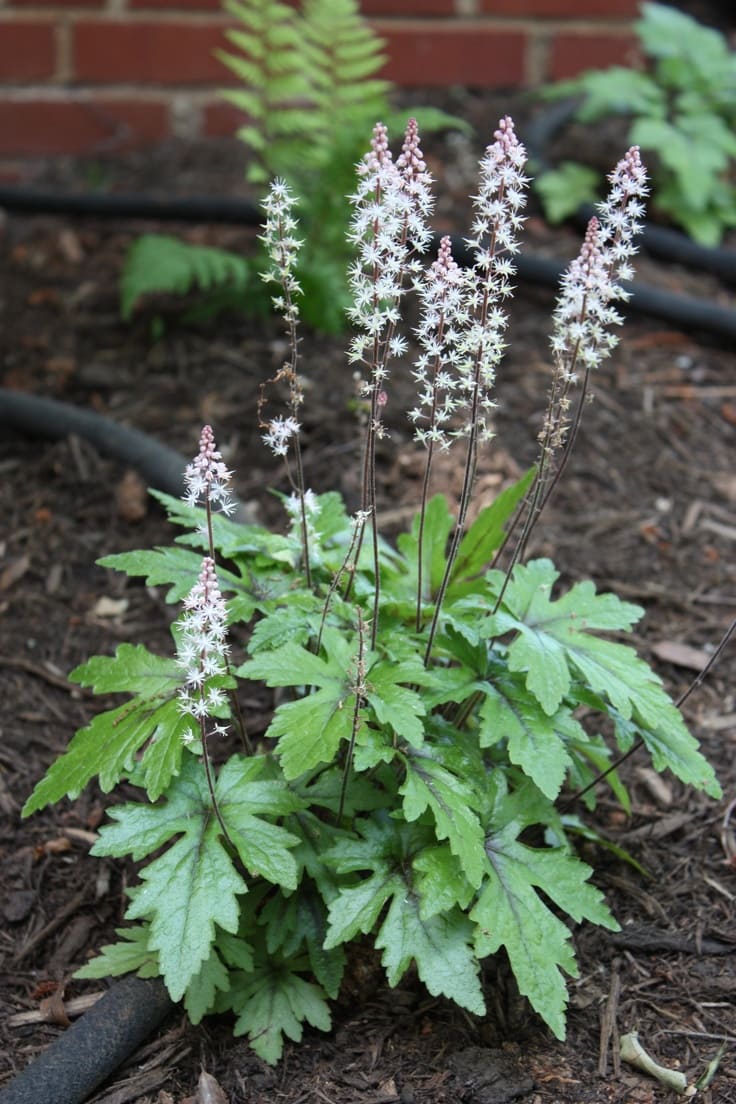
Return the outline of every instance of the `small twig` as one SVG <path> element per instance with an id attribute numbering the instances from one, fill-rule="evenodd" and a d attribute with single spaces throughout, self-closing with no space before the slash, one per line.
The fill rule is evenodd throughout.
<path id="1" fill-rule="evenodd" d="M 21 962 L 61 926 L 82 906 L 88 903 L 91 888 L 86 884 L 72 899 L 68 901 L 52 919 L 25 942 L 15 955 L 12 962 L 17 965 Z"/>

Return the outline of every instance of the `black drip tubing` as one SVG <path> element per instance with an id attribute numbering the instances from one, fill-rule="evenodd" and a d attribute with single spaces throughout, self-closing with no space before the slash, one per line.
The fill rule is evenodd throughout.
<path id="1" fill-rule="evenodd" d="M 102 453 L 136 468 L 152 487 L 178 498 L 185 492 L 184 473 L 188 461 L 179 453 L 138 430 L 121 425 L 103 415 L 65 403 L 36 395 L 0 388 L 0 426 L 47 439 L 55 440 L 74 434 L 90 442 Z"/>
<path id="2" fill-rule="evenodd" d="M 174 1007 L 161 979 L 145 980 L 132 976 L 118 981 L 77 1021 L 52 1043 L 11 1082 L 0 1091 L 0 1104 L 82 1104 L 100 1084 L 110 1077 L 115 1071 L 160 1024 Z"/>
<path id="3" fill-rule="evenodd" d="M 122 218 L 144 218 L 160 220 L 227 223 L 260 227 L 263 212 L 255 202 L 232 197 L 184 197 L 162 198 L 140 194 L 87 194 L 34 192 L 22 187 L 0 187 L 0 207 L 37 214 L 46 213 Z M 700 330 L 730 341 L 736 336 L 736 311 L 709 301 L 667 292 L 636 282 L 627 286 L 632 295 L 628 306 L 638 313 L 657 318 L 678 328 Z M 710 271 L 736 283 L 736 252 L 726 249 L 709 249 L 672 230 L 647 226 L 642 237 L 645 247 L 661 257 Z M 521 280 L 556 288 L 566 265 L 560 261 L 521 254 L 514 260 Z M 563 113 L 560 106 L 531 125 L 532 149 L 539 149 L 572 113 L 567 102 Z M 461 237 L 453 237 L 456 261 L 468 265 L 472 259 Z"/>

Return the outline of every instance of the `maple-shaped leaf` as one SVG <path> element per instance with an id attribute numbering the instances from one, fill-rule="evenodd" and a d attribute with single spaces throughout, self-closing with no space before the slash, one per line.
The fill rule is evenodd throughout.
<path id="1" fill-rule="evenodd" d="M 134 972 L 141 978 L 152 978 L 161 975 L 157 955 L 149 946 L 149 929 L 147 925 L 137 925 L 125 928 L 115 929 L 115 933 L 121 938 L 119 942 L 103 945 L 97 956 L 75 972 L 74 977 L 87 979 L 102 978 Z"/>
<path id="2" fill-rule="evenodd" d="M 479 710 L 479 740 L 481 748 L 492 746 L 502 740 L 506 741 L 509 758 L 524 771 L 547 797 L 553 800 L 558 796 L 572 761 L 565 742 L 575 738 L 585 739 L 585 732 L 566 706 L 562 706 L 551 716 L 544 711 L 535 697 L 517 679 L 501 678 L 492 683 L 482 683 L 483 700 Z"/>
<path id="3" fill-rule="evenodd" d="M 266 756 L 246 758 L 234 755 L 221 769 L 215 789 L 219 809 L 229 835 L 247 869 L 261 875 L 274 884 L 281 885 L 288 889 L 295 889 L 297 884 L 297 864 L 291 850 L 300 842 L 299 838 L 267 818 L 278 818 L 304 808 L 304 802 L 281 781 L 262 777 L 267 765 Z"/>
<path id="4" fill-rule="evenodd" d="M 390 986 L 396 985 L 412 962 L 416 963 L 418 975 L 432 996 L 444 995 L 476 1015 L 485 1015 L 486 1008 L 479 980 L 479 963 L 473 949 L 473 926 L 459 909 L 429 917 L 422 917 L 421 899 L 404 887 L 403 894 L 394 896 L 375 940 L 376 947 L 383 950 L 382 961 Z"/>
<path id="5" fill-rule="evenodd" d="M 437 748 L 430 752 L 413 752 L 406 760 L 406 777 L 399 791 L 403 797 L 403 813 L 409 823 L 417 820 L 425 810 L 430 809 L 435 821 L 437 840 L 447 840 L 469 882 L 475 887 L 479 886 L 485 869 L 486 860 L 483 846 L 484 834 L 479 820 L 473 809 L 477 799 L 469 782 L 451 770 L 435 757 L 441 754 Z"/>
<path id="6" fill-rule="evenodd" d="M 301 977 L 286 964 L 276 960 L 268 960 L 249 974 L 237 974 L 232 983 L 230 1004 L 238 1015 L 233 1032 L 236 1036 L 247 1034 L 250 1046 L 263 1060 L 271 1064 L 277 1063 L 283 1055 L 284 1036 L 296 1042 L 301 1041 L 304 1022 L 323 1031 L 329 1030 L 331 1025 L 330 1012 L 321 988 Z"/>
<path id="7" fill-rule="evenodd" d="M 628 630 L 641 615 L 641 609 L 610 594 L 597 595 L 592 581 L 580 582 L 555 601 L 549 595 L 558 575 L 550 560 L 539 560 L 516 568 L 504 599 L 504 609 L 486 620 L 485 627 L 493 636 L 517 630 L 508 648 L 509 670 L 526 674 L 526 685 L 548 715 L 553 716 L 577 679 L 605 700 L 625 724 L 630 721 L 640 726 L 642 738 L 649 744 L 657 769 L 669 768 L 682 780 L 718 797 L 721 791 L 712 769 L 698 750 L 696 740 L 688 733 L 679 712 L 666 693 L 657 674 L 628 646 L 593 635 L 595 631 Z"/>
<path id="8" fill-rule="evenodd" d="M 225 932 L 236 932 L 239 921 L 238 895 L 248 892 L 246 884 L 234 868 L 221 836 L 221 828 L 212 809 L 203 764 L 187 755 L 179 777 L 172 782 L 163 805 L 125 805 L 112 808 L 108 814 L 114 823 L 103 827 L 91 853 L 98 855 L 119 855 L 129 853 L 137 860 L 165 845 L 169 845 L 163 853 L 141 871 L 141 881 L 126 914 L 129 919 L 147 919 L 150 924 L 149 948 L 158 953 L 161 973 L 173 1000 L 179 1000 L 210 954 L 217 923 Z"/>
<path id="9" fill-rule="evenodd" d="M 476 923 L 475 946 L 478 956 L 483 957 L 505 948 L 520 991 L 531 1003 L 559 1039 L 564 1039 L 567 992 L 563 972 L 574 977 L 577 971 L 569 928 L 549 907 L 540 895 L 540 891 L 577 922 L 586 919 L 612 930 L 618 929 L 598 890 L 586 882 L 592 870 L 563 848 L 533 848 L 518 841 L 526 820 L 513 819 L 504 824 L 503 808 L 515 812 L 513 799 L 502 803 L 498 825 L 489 834 L 485 842 L 490 868 L 469 918 Z"/>
<path id="10" fill-rule="evenodd" d="M 357 822 L 362 838 L 342 839 L 324 856 L 339 872 L 372 871 L 371 875 L 354 885 L 342 888 L 328 908 L 328 931 L 324 946 L 328 949 L 350 940 L 359 932 L 371 933 L 387 902 L 391 902 L 376 935 L 376 946 L 383 950 L 382 961 L 391 985 L 395 986 L 414 960 L 420 977 L 432 995 L 444 994 L 471 1011 L 481 1014 L 485 1009 L 478 979 L 478 964 L 472 948 L 472 927 L 458 908 L 445 913 L 426 915 L 413 881 L 411 866 L 431 842 L 424 829 L 383 818 L 379 820 Z"/>
<path id="11" fill-rule="evenodd" d="M 145 576 L 146 586 L 169 585 L 166 597 L 166 602 L 171 604 L 183 601 L 197 581 L 202 565 L 202 555 L 179 546 L 171 546 L 145 550 L 138 550 L 106 556 L 97 561 L 98 565 L 121 571 L 132 577 Z M 242 592 L 244 584 L 242 579 L 218 565 L 217 572 L 218 584 L 222 592 Z"/>
<path id="12" fill-rule="evenodd" d="M 144 782 L 153 800 L 159 796 L 179 766 L 181 738 L 189 726 L 173 699 L 159 703 L 146 699 L 138 698 L 117 708 L 99 714 L 73 737 L 66 752 L 56 760 L 36 786 L 22 811 L 24 817 L 39 809 L 64 797 L 76 798 L 93 777 L 98 776 L 101 789 L 107 793 L 133 768 L 135 755 L 147 741 L 155 739 L 144 754 L 142 767 Z"/>
<path id="13" fill-rule="evenodd" d="M 263 680 L 269 686 L 317 687 L 316 691 L 294 701 L 281 704 L 277 709 L 266 735 L 279 741 L 276 749 L 284 775 L 290 781 L 319 764 L 332 761 L 342 740 L 351 737 L 355 696 L 350 684 L 350 669 L 356 655 L 349 642 L 336 630 L 326 629 L 323 635 L 324 658 L 291 643 L 269 651 L 260 652 L 237 669 L 236 674 L 251 679 Z"/>
<path id="14" fill-rule="evenodd" d="M 377 719 L 381 725 L 389 725 L 397 735 L 415 747 L 421 746 L 424 738 L 424 725 L 422 719 L 427 711 L 420 695 L 415 690 L 404 684 L 414 682 L 411 668 L 396 665 L 380 659 L 371 666 L 367 674 L 365 698 L 373 710 Z M 424 672 L 420 670 L 420 677 Z"/>
<path id="15" fill-rule="evenodd" d="M 96 656 L 74 669 L 69 676 L 70 681 L 92 688 L 95 694 L 122 692 L 138 695 L 149 699 L 172 694 L 182 684 L 183 678 L 174 658 L 155 655 L 144 646 L 124 643 L 118 646 L 114 657 Z"/>

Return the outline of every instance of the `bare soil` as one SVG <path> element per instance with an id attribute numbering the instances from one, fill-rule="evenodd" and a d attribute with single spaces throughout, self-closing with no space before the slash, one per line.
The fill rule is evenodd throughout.
<path id="1" fill-rule="evenodd" d="M 171 1104 L 216 1099 L 196 1092 L 202 1069 L 214 1078 L 231 1104 L 414 1104 L 523 1102 L 527 1104 L 637 1104 L 674 1099 L 662 1086 L 618 1060 L 618 1035 L 635 1029 L 656 1058 L 697 1080 L 725 1040 L 726 1048 L 711 1085 L 698 1096 L 706 1104 L 736 1103 L 736 846 L 729 807 L 736 794 L 736 651 L 732 645 L 683 710 L 724 786 L 720 804 L 650 771 L 643 757 L 626 765 L 634 806 L 629 818 L 604 798 L 591 818 L 594 827 L 636 856 L 646 875 L 595 848 L 583 851 L 623 928 L 618 936 L 584 927 L 574 931 L 581 977 L 572 981 L 567 1042 L 556 1042 L 516 994 L 503 959 L 487 963 L 488 1016 L 482 1021 L 428 995 L 412 977 L 391 992 L 369 956 L 356 956 L 329 1035 L 309 1031 L 274 1070 L 261 1063 L 223 1018 L 193 1029 L 178 1011 L 95 1098 L 96 1102 Z M 10 431 L 0 443 L 0 935 L 0 1085 L 61 1032 L 73 999 L 105 988 L 70 976 L 121 924 L 132 867 L 89 857 L 89 845 L 111 799 L 96 790 L 21 822 L 18 811 L 32 788 L 75 731 L 107 704 L 70 685 L 66 674 L 91 654 L 112 652 L 120 641 L 140 642 L 168 654 L 173 611 L 156 593 L 94 565 L 106 553 L 170 542 L 172 533 L 138 477 L 74 437 L 50 443 Z M 554 556 L 566 583 L 586 577 L 647 609 L 633 640 L 676 697 L 685 691 L 736 615 L 736 376 L 732 351 L 707 338 L 639 319 L 627 322 L 618 351 L 598 375 L 569 471 L 538 530 L 530 553 Z M 260 442 L 255 411 L 259 385 L 281 362 L 284 340 L 278 323 L 230 317 L 198 331 L 170 323 L 162 340 L 150 342 L 147 316 L 124 326 L 117 313 L 117 282 L 125 250 L 137 233 L 152 228 L 247 252 L 252 231 L 7 216 L 0 241 L 1 385 L 91 407 L 193 455 L 202 423 L 210 421 L 237 477 L 237 492 L 268 521 L 280 525 L 279 506 L 267 488 L 284 488 L 281 474 Z M 549 373 L 547 338 L 553 293 L 521 287 L 511 309 L 510 347 L 498 380 L 497 436 L 478 475 L 479 503 L 533 460 Z M 341 341 L 307 334 L 302 345 L 308 392 L 304 415 L 304 455 L 308 483 L 317 491 L 339 488 L 354 505 L 360 438 L 350 412 L 354 386 Z M 235 146 L 213 144 L 204 149 L 168 147 L 157 155 L 103 166 L 112 188 L 238 192 L 243 155 Z M 391 433 L 379 456 L 383 510 L 398 526 L 418 497 L 420 467 L 404 416 L 411 390 L 408 363 L 394 372 L 387 410 Z M 469 169 L 481 145 L 436 141 L 433 168 L 442 176 L 438 226 L 460 230 Z M 711 278 L 643 259 L 640 271 L 663 286 L 731 303 L 734 297 Z M 579 249 L 575 232 L 551 232 L 533 212 L 526 232 L 527 248 L 568 259 Z M 507 105 L 478 97 L 463 104 L 485 136 Z M 49 165 L 46 182 L 81 186 L 92 168 L 71 162 Z M 247 702 L 253 728 L 265 729 L 273 702 L 267 691 Z M 449 493 L 458 486 L 457 458 L 439 476 Z M 18 1014 L 38 1012 L 48 1020 L 24 1022 Z"/>

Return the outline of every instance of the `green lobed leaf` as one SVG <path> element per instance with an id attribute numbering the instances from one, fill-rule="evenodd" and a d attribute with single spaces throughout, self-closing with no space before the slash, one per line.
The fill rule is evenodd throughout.
<path id="1" fill-rule="evenodd" d="M 419 897 L 407 891 L 405 885 L 403 892 L 395 895 L 375 940 L 376 947 L 383 950 L 382 961 L 390 985 L 395 986 L 406 971 L 412 961 L 416 962 L 418 975 L 433 996 L 444 995 L 476 1015 L 483 1015 L 486 1009 L 479 981 L 479 964 L 471 945 L 473 929 L 467 918 L 457 909 L 448 914 L 438 914 L 426 919 L 422 917 Z"/>
<path id="2" fill-rule="evenodd" d="M 235 870 L 221 837 L 221 830 L 212 810 L 203 765 L 188 755 L 179 777 L 172 783 L 163 806 L 143 806 L 130 804 L 113 808 L 109 814 L 114 824 L 103 827 L 91 853 L 99 855 L 117 855 L 128 852 L 137 859 L 169 842 L 169 848 L 141 871 L 141 882 L 126 913 L 127 918 L 150 920 L 150 948 L 158 952 L 161 973 L 173 1000 L 179 1000 L 208 957 L 215 938 L 215 924 L 230 933 L 237 931 L 239 919 L 237 895 L 247 893 L 247 885 Z M 170 844 L 172 836 L 179 836 L 175 843 Z"/>
<path id="3" fill-rule="evenodd" d="M 230 980 L 229 973 L 214 947 L 197 974 L 190 981 L 184 995 L 184 1006 L 192 1024 L 198 1024 L 209 1013 L 215 1010 L 216 997 L 218 992 L 228 992 L 230 988 Z"/>
<path id="4" fill-rule="evenodd" d="M 261 778 L 266 765 L 265 756 L 246 759 L 234 755 L 221 769 L 215 790 L 220 812 L 229 834 L 246 868 L 259 874 L 270 882 L 291 890 L 297 887 L 297 864 L 290 850 L 299 843 L 299 838 L 268 818 L 277 818 L 304 808 L 304 804 L 283 782 Z"/>
<path id="5" fill-rule="evenodd" d="M 22 811 L 24 817 L 66 796 L 74 800 L 94 776 L 98 776 L 101 789 L 108 793 L 134 766 L 134 757 L 146 741 L 154 737 L 162 746 L 152 753 L 149 763 L 151 774 L 145 778 L 154 794 L 176 768 L 178 752 L 170 749 L 187 726 L 173 699 L 158 706 L 139 698 L 116 709 L 98 714 L 89 725 L 75 734 L 66 752 L 55 761 L 34 789 Z"/>
<path id="6" fill-rule="evenodd" d="M 471 885 L 477 888 L 481 881 L 485 870 L 485 855 L 483 847 L 483 832 L 477 816 L 472 809 L 477 799 L 468 783 L 428 756 L 414 754 L 406 762 L 406 777 L 399 791 L 402 795 L 404 815 L 409 822 L 415 821 L 425 810 L 430 809 L 435 822 L 437 839 L 447 839 L 451 849 Z"/>
<path id="7" fill-rule="evenodd" d="M 296 1042 L 301 1041 L 304 1021 L 323 1031 L 329 1030 L 331 1025 L 330 1013 L 322 991 L 318 986 L 306 981 L 280 963 L 269 962 L 256 969 L 253 973 L 233 982 L 233 1007 L 238 1014 L 234 1030 L 236 1036 L 248 1033 L 250 1047 L 265 1061 L 275 1065 L 283 1055 L 284 1036 Z"/>
<path id="8" fill-rule="evenodd" d="M 505 948 L 520 991 L 531 1003 L 558 1038 L 564 1039 L 567 992 L 563 973 L 578 976 L 568 927 L 554 914 L 539 895 L 539 889 L 576 921 L 585 919 L 615 931 L 618 926 L 603 902 L 601 892 L 586 883 L 591 869 L 562 849 L 534 849 L 516 839 L 521 826 L 513 821 L 488 836 L 486 846 L 491 871 L 470 914 L 470 919 L 476 923 L 475 949 L 480 958 Z"/>
<path id="9" fill-rule="evenodd" d="M 186 597 L 196 582 L 201 570 L 202 556 L 178 545 L 148 550 L 139 550 L 105 556 L 97 561 L 99 565 L 124 572 L 129 576 L 145 576 L 146 586 L 171 585 L 166 597 L 167 604 L 178 603 Z M 242 590 L 242 580 L 219 566 L 217 572 L 219 586 L 223 592 Z"/>
<path id="10" fill-rule="evenodd" d="M 141 978 L 150 978 L 159 976 L 160 972 L 157 954 L 149 948 L 149 929 L 147 925 L 138 925 L 114 930 L 121 940 L 116 943 L 104 945 L 97 956 L 74 973 L 74 978 L 87 979 L 104 978 L 134 972 Z"/>
<path id="11" fill-rule="evenodd" d="M 123 643 L 118 646 L 114 657 L 96 656 L 74 669 L 69 676 L 70 680 L 83 686 L 92 687 L 95 694 L 122 692 L 151 698 L 175 692 L 184 680 L 174 659 L 153 654 L 142 644 Z"/>
<path id="12" fill-rule="evenodd" d="M 491 746 L 501 740 L 506 740 L 510 760 L 521 768 L 552 801 L 558 796 L 571 763 L 571 759 L 566 743 L 569 739 L 585 737 L 585 733 L 568 708 L 563 705 L 550 717 L 540 706 L 536 698 L 514 680 L 507 678 L 483 685 L 484 697 L 479 710 L 479 740 L 482 747 Z"/>

